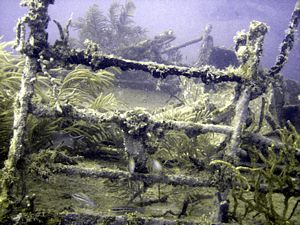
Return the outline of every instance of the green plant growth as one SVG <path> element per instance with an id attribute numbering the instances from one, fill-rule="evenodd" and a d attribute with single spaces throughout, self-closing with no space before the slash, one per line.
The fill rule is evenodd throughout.
<path id="1" fill-rule="evenodd" d="M 266 224 L 295 224 L 293 218 L 300 200 L 297 193 L 297 189 L 300 183 L 299 178 L 300 170 L 300 166 L 299 162 L 296 158 L 296 149 L 300 147 L 300 136 L 290 123 L 288 127 L 280 131 L 281 139 L 285 146 L 279 150 L 272 147 L 268 148 L 266 153 L 264 154 L 255 148 L 250 148 L 252 166 L 235 166 L 227 162 L 219 160 L 212 161 L 211 164 L 221 164 L 231 169 L 233 173 L 233 183 L 232 192 L 233 204 L 232 217 L 241 224 L 246 223 L 250 215 L 255 216 L 261 215 L 265 218 Z M 258 166 L 257 162 L 263 162 L 262 166 Z"/>
<path id="2" fill-rule="evenodd" d="M 32 102 L 43 104 L 59 109 L 61 104 L 71 104 L 78 107 L 86 107 L 101 111 L 105 111 L 113 109 L 118 104 L 113 94 L 107 94 L 106 89 L 111 87 L 114 76 L 118 71 L 117 69 L 103 70 L 96 72 L 92 72 L 85 68 L 78 67 L 71 71 L 65 71 L 61 69 L 56 69 L 49 72 L 54 76 L 52 78 L 38 74 L 35 86 L 35 92 Z M 80 143 L 84 143 L 90 146 L 96 146 L 103 142 L 114 143 L 113 139 L 119 140 L 116 134 L 122 135 L 113 128 L 106 124 L 96 125 L 88 125 L 86 122 L 80 121 L 75 122 L 70 120 L 61 118 L 57 119 L 40 118 L 30 115 L 27 121 L 26 152 L 35 152 L 43 148 L 51 147 L 52 145 L 56 146 L 57 132 L 72 140 L 76 136 Z M 13 113 L 13 107 L 16 95 L 19 89 L 24 63 L 24 59 L 7 51 L 6 48 L 11 46 L 12 43 L 1 42 L 0 45 L 0 128 L 0 142 L 1 168 L 8 150 L 12 133 Z M 53 90 L 53 83 L 57 86 L 55 93 Z"/>
<path id="3" fill-rule="evenodd" d="M 216 107 L 212 101 L 211 102 L 211 97 L 208 93 L 204 93 L 204 88 L 202 84 L 198 83 L 194 80 L 182 77 L 180 77 L 180 85 L 181 91 L 177 99 L 181 102 L 178 104 L 168 105 L 164 108 L 155 114 L 155 118 L 161 120 L 169 120 L 191 122 L 199 122 L 204 123 L 210 119 L 211 119 L 215 112 L 217 112 Z"/>
<path id="4" fill-rule="evenodd" d="M 219 107 L 223 107 L 227 106 L 226 100 L 221 103 L 209 94 L 204 92 L 204 88 L 202 84 L 197 82 L 196 80 L 180 77 L 180 85 L 181 91 L 179 94 L 180 103 L 176 104 L 170 104 L 165 107 L 156 113 L 155 113 L 154 118 L 163 121 L 168 120 L 199 123 L 205 123 L 214 117 L 218 112 L 217 106 Z M 220 144 L 223 140 L 224 136 L 211 133 L 206 134 L 202 134 L 192 138 L 183 132 L 174 130 L 167 132 L 159 143 L 158 151 L 156 152 L 155 157 L 167 162 L 176 159 L 176 163 L 180 165 L 193 165 L 194 167 L 204 169 L 204 161 L 208 161 L 210 156 L 217 152 L 213 151 L 219 143 Z"/>
<path id="5" fill-rule="evenodd" d="M 155 158 L 157 158 L 166 163 L 173 162 L 181 166 L 190 167 L 191 162 L 197 163 L 194 161 L 197 160 L 197 161 L 207 159 L 207 154 L 212 151 L 214 147 L 209 141 L 213 136 L 213 134 L 200 135 L 195 138 L 190 138 L 182 132 L 176 131 L 168 131 L 165 135 L 162 141 L 160 142 L 158 150 L 155 154 Z"/>
<path id="6" fill-rule="evenodd" d="M 19 88 L 20 82 L 21 77 L 24 64 L 24 60 L 20 57 L 14 55 L 10 52 L 6 50 L 14 44 L 11 42 L 0 42 L 0 144 L 0 158 L 4 159 L 10 142 L 10 138 L 12 135 L 13 113 L 13 105 L 16 94 Z M 2 160 L 0 162 L 0 167 L 2 167 Z"/>
<path id="7" fill-rule="evenodd" d="M 92 5 L 87 11 L 85 16 L 78 18 L 76 22 L 74 22 L 73 27 L 79 31 L 79 43 L 83 43 L 87 39 L 91 40 L 96 43 L 100 45 L 102 51 L 106 53 L 110 53 L 117 54 L 119 50 L 123 48 L 138 42 L 142 40 L 145 36 L 145 30 L 140 27 L 135 25 L 132 19 L 135 8 L 133 1 L 127 0 L 123 6 L 117 2 L 113 2 L 110 7 L 106 17 L 96 4 Z"/>
<path id="8" fill-rule="evenodd" d="M 107 70 L 101 70 L 97 72 L 92 72 L 85 68 L 77 67 L 65 76 L 59 77 L 58 82 L 57 101 L 55 104 L 58 108 L 63 104 L 71 104 L 78 107 L 90 108 L 101 112 L 114 109 L 117 105 L 117 101 L 112 93 L 106 94 L 108 88 L 112 86 L 112 82 L 114 78 L 114 73 Z M 115 145 L 120 145 L 120 141 L 121 133 L 114 127 L 108 124 L 89 124 L 84 121 L 73 121 L 66 119 L 59 122 L 59 131 L 71 139 L 76 142 L 76 150 L 83 150 L 78 148 L 96 148 L 105 142 Z M 115 68 L 113 72 L 119 72 Z"/>
<path id="9" fill-rule="evenodd" d="M 104 90 L 112 85 L 112 82 L 114 78 L 114 74 L 111 72 L 105 70 L 101 70 L 97 72 L 93 72 L 85 68 L 76 67 L 75 69 L 70 72 L 65 76 L 60 77 L 58 88 L 58 98 L 59 104 L 70 104 L 82 107 L 87 107 L 92 108 L 98 110 L 98 109 L 107 110 L 111 109 L 116 105 L 116 101 L 113 95 L 109 94 L 105 95 Z"/>

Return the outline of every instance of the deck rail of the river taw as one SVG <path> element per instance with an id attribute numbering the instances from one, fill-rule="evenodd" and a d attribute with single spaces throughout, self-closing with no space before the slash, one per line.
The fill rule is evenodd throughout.
<path id="1" fill-rule="evenodd" d="M 1 182 L 1 214 L 7 213 L 13 203 L 13 197 L 11 192 L 18 169 L 18 163 L 24 154 L 23 145 L 27 119 L 29 112 L 38 117 L 48 117 L 52 118 L 65 117 L 95 123 L 109 122 L 117 124 L 124 132 L 125 144 L 128 140 L 138 143 L 145 148 L 138 154 L 134 155 L 135 159 L 143 161 L 147 150 L 147 146 L 143 146 L 147 131 L 155 132 L 159 129 L 182 130 L 188 133 L 190 137 L 209 132 L 223 133 L 230 136 L 229 147 L 225 150 L 223 160 L 234 165 L 239 165 L 239 155 L 245 151 L 239 147 L 242 142 L 254 143 L 258 149 L 262 146 L 275 146 L 275 148 L 283 148 L 283 143 L 255 133 L 250 133 L 243 130 L 246 121 L 249 102 L 266 92 L 272 83 L 280 81 L 278 74 L 286 62 L 294 43 L 296 29 L 298 25 L 300 13 L 300 0 L 298 0 L 292 15 L 286 35 L 281 45 L 280 53 L 273 67 L 267 72 L 263 72 L 258 69 L 262 52 L 264 37 L 268 30 L 266 24 L 256 21 L 251 22 L 248 32 L 240 33 L 235 37 L 236 47 L 236 53 L 242 64 L 238 68 L 221 70 L 208 66 L 194 68 L 160 64 L 151 62 L 143 62 L 128 60 L 110 55 L 104 55 L 99 52 L 96 44 L 90 42 L 85 50 L 81 51 L 69 48 L 67 44 L 67 33 L 60 28 L 62 40 L 58 40 L 53 46 L 47 42 L 48 34 L 46 30 L 50 19 L 48 12 L 48 5 L 54 4 L 54 0 L 22 0 L 22 5 L 29 8 L 29 12 L 18 21 L 17 28 L 17 39 L 18 49 L 26 58 L 20 90 L 18 94 L 14 110 L 13 134 L 7 160 L 6 159 Z M 112 66 L 118 67 L 122 70 L 140 70 L 151 73 L 155 78 L 164 78 L 168 76 L 184 76 L 188 78 L 196 77 L 201 79 L 204 83 L 236 82 L 240 85 L 233 103 L 235 111 L 231 126 L 171 121 L 156 121 L 147 113 L 137 111 L 101 113 L 90 109 L 78 109 L 70 105 L 60 105 L 60 107 L 53 108 L 43 105 L 35 105 L 30 102 L 34 92 L 33 86 L 37 72 L 42 71 L 46 73 L 49 67 L 67 66 L 71 64 L 82 64 L 90 67 L 94 70 L 102 69 Z M 223 222 L 227 220 L 228 207 L 227 194 L 232 184 L 220 187 L 220 183 L 213 183 L 211 179 L 203 180 L 193 177 L 184 176 L 156 175 L 137 173 L 131 174 L 125 171 L 100 169 L 95 171 L 73 166 L 60 166 L 56 171 L 70 175 L 77 174 L 97 178 L 101 177 L 113 179 L 124 177 L 129 179 L 146 181 L 150 183 L 158 182 L 167 184 L 197 186 L 215 186 L 218 190 L 219 198 L 216 222 Z M 147 118 L 147 125 L 139 126 L 140 118 Z M 75 220 L 78 215 L 67 215 L 66 218 Z M 164 221 L 161 219 L 150 218 L 144 221 Z M 29 27 L 28 40 L 25 40 L 25 31 Z M 172 221 L 166 221 L 166 224 L 172 224 Z M 117 219 L 126 221 L 121 216 Z M 138 124 L 133 128 L 131 124 Z M 300 154 L 299 149 L 296 154 Z"/>

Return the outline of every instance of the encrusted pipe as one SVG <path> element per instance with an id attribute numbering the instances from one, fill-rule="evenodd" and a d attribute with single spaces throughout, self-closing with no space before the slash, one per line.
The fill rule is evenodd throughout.
<path id="1" fill-rule="evenodd" d="M 279 73 L 288 60 L 288 56 L 294 45 L 296 37 L 295 36 L 299 22 L 300 16 L 300 0 L 297 0 L 296 4 L 289 23 L 289 26 L 286 32 L 286 35 L 282 42 L 280 46 L 280 52 L 276 59 L 275 63 L 268 72 L 270 76 L 274 76 Z"/>
<path id="2" fill-rule="evenodd" d="M 239 100 L 238 100 L 235 111 L 235 116 L 234 116 L 232 124 L 233 128 L 233 132 L 231 138 L 230 144 L 230 148 L 225 151 L 225 156 L 230 158 L 234 160 L 237 160 L 236 152 L 239 147 L 240 142 L 241 144 L 242 133 L 243 125 L 244 127 L 248 114 L 248 109 L 250 98 L 250 92 L 249 88 L 246 88 L 242 93 Z"/>

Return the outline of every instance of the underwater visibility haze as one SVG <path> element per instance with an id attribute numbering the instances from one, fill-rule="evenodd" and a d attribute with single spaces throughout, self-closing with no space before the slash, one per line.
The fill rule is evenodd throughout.
<path id="1" fill-rule="evenodd" d="M 300 224 L 300 46 L 299 42 L 300 0 L 281 1 L 277 0 L 188 0 L 10 0 L 0 0 L 0 224 L 201 224 Z"/>

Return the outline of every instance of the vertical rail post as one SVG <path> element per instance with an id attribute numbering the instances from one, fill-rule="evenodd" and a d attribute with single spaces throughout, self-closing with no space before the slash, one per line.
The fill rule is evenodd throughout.
<path id="1" fill-rule="evenodd" d="M 18 179 L 18 164 L 24 153 L 24 142 L 26 131 L 26 124 L 28 116 L 28 110 L 31 99 L 34 93 L 34 83 L 36 79 L 36 75 L 40 68 L 39 60 L 40 60 L 43 52 L 48 46 L 48 34 L 46 30 L 50 19 L 48 15 L 48 8 L 49 4 L 54 4 L 54 0 L 22 0 L 21 5 L 29 8 L 29 12 L 18 21 L 17 28 L 17 50 L 26 56 L 24 69 L 21 81 L 20 91 L 17 95 L 14 106 L 14 111 L 13 134 L 11 141 L 7 158 L 2 172 L 2 176 L 0 186 L 0 217 L 5 216 L 10 211 L 12 206 L 16 200 L 13 195 L 14 187 L 20 182 Z M 25 24 L 29 27 L 30 31 L 27 41 L 25 38 Z"/>
<path id="2" fill-rule="evenodd" d="M 235 37 L 236 47 L 236 54 L 241 63 L 240 67 L 236 69 L 237 73 L 246 78 L 246 82 L 242 86 L 235 110 L 235 114 L 232 121 L 233 131 L 229 145 L 225 151 L 223 160 L 235 165 L 238 161 L 237 151 L 239 147 L 243 130 L 248 114 L 248 108 L 252 93 L 255 94 L 255 91 L 260 89 L 260 80 L 262 75 L 260 74 L 258 69 L 262 52 L 264 37 L 268 30 L 266 24 L 256 21 L 251 21 L 248 33 L 241 32 Z M 229 168 L 221 165 L 221 171 L 219 175 L 219 189 L 216 195 L 216 203 L 218 208 L 216 212 L 215 219 L 218 222 L 228 222 L 228 216 L 229 204 L 227 198 L 231 187 L 232 173 Z"/>

